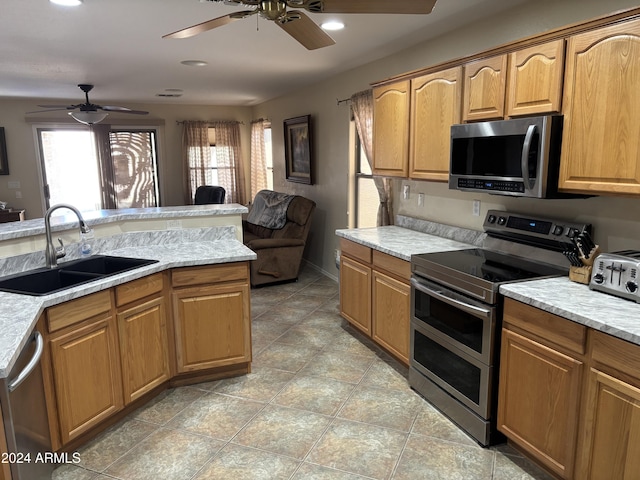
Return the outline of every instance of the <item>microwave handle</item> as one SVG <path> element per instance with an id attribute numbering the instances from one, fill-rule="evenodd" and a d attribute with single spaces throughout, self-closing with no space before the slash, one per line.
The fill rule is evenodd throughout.
<path id="1" fill-rule="evenodd" d="M 522 151 L 521 162 L 522 174 L 524 183 L 526 188 L 532 188 L 533 186 L 529 177 L 528 165 L 531 143 L 537 127 L 536 125 L 529 125 L 525 138 Z"/>

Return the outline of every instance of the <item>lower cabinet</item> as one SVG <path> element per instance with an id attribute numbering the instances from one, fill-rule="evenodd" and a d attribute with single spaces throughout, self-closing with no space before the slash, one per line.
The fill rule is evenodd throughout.
<path id="1" fill-rule="evenodd" d="M 624 480 L 640 478 L 640 346 L 631 343 L 510 299 L 505 299 L 504 322 L 502 337 L 498 413 L 498 428 L 523 452 L 560 478 L 583 480 Z"/>
<path id="2" fill-rule="evenodd" d="M 122 370 L 124 402 L 128 404 L 170 379 L 168 334 L 167 330 L 167 312 L 164 294 L 163 273 L 159 273 L 116 287 L 117 322 Z"/>
<path id="3" fill-rule="evenodd" d="M 49 375 L 53 384 L 51 390 L 56 399 L 58 431 L 52 432 L 52 441 L 54 449 L 76 438 L 115 413 L 123 407 L 122 382 L 120 360 L 115 319 L 111 313 L 110 292 L 101 292 L 48 309 L 47 315 L 49 330 L 48 346 L 50 353 L 50 370 L 45 375 L 45 381 Z M 95 309 L 90 309 L 83 315 L 83 308 L 92 304 L 93 308 L 103 309 L 102 313 L 93 316 Z M 71 324 L 56 330 L 58 320 L 63 318 Z"/>
<path id="4" fill-rule="evenodd" d="M 43 373 L 53 451 L 70 444 L 78 445 L 86 433 L 104 427 L 106 420 L 146 394 L 171 383 L 177 374 L 213 369 L 202 374 L 224 376 L 249 371 L 251 356 L 249 268 L 247 261 L 234 264 L 181 268 L 155 274 L 103 291 L 48 308 L 41 323 L 45 338 Z M 216 368 L 237 365 L 242 368 L 217 372 Z M 193 382 L 189 376 L 183 383 Z"/>
<path id="5" fill-rule="evenodd" d="M 235 266 L 189 267 L 172 271 L 173 301 L 176 342 L 177 373 L 182 373 L 232 365 L 251 361 L 250 312 L 250 294 L 248 266 L 246 263 Z"/>
<path id="6" fill-rule="evenodd" d="M 640 478 L 640 347 L 599 332 L 592 332 L 592 365 L 587 374 L 582 423 L 580 434 L 577 479 L 604 479 L 611 480 Z"/>
<path id="7" fill-rule="evenodd" d="M 408 262 L 341 238 L 340 289 L 340 310 L 342 317 L 408 366 L 409 356 L 410 288 L 410 266 Z"/>

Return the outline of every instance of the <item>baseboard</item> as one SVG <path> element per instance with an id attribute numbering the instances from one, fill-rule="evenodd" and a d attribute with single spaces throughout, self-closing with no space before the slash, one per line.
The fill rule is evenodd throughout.
<path id="1" fill-rule="evenodd" d="M 304 262 L 305 266 L 310 268 L 328 277 L 333 280 L 333 281 L 338 282 L 339 280 L 337 275 L 331 274 L 323 269 L 305 259 L 301 260 Z"/>

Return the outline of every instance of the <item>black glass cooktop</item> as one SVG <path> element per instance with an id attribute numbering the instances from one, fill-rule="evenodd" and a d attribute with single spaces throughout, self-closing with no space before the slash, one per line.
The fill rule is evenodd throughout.
<path id="1" fill-rule="evenodd" d="M 498 283 L 525 280 L 551 276 L 558 276 L 566 274 L 562 269 L 526 260 L 510 255 L 483 249 L 476 248 L 471 249 L 421 254 L 412 256 L 412 263 L 428 267 L 429 263 L 437 265 L 493 283 Z"/>

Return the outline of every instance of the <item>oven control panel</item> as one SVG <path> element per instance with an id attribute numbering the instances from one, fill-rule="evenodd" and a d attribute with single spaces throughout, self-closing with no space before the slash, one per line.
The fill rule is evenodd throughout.
<path id="1" fill-rule="evenodd" d="M 634 258 L 635 254 L 640 257 L 640 252 L 618 252 L 616 253 L 605 253 L 598 256 L 594 263 L 589 288 L 593 290 L 601 291 L 607 293 L 620 297 L 632 300 L 640 303 L 640 280 L 638 277 L 640 270 L 640 258 Z"/>
<path id="2" fill-rule="evenodd" d="M 577 237 L 580 233 L 587 232 L 591 233 L 591 225 L 530 216 L 495 210 L 488 210 L 483 226 L 486 232 L 498 237 L 505 237 L 516 241 L 520 238 L 526 237 L 530 239 L 536 238 L 542 244 L 560 251 L 567 245 L 573 246 L 572 238 Z"/>

